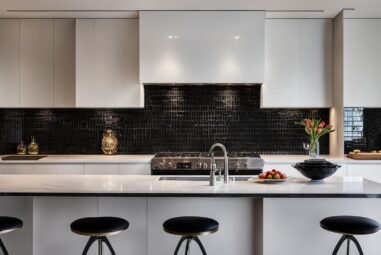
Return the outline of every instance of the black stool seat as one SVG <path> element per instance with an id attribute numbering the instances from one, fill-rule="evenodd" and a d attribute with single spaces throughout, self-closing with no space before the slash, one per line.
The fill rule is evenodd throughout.
<path id="1" fill-rule="evenodd" d="M 4 216 L 0 216 L 0 233 L 4 232 L 8 232 L 13 230 L 21 228 L 23 225 L 23 221 L 17 218 Z"/>
<path id="2" fill-rule="evenodd" d="M 217 231 L 219 227 L 219 223 L 215 220 L 210 218 L 193 216 L 184 216 L 182 217 L 178 217 L 169 219 L 163 223 L 163 227 L 166 232 L 177 235 L 187 236 L 191 236 L 204 235 L 213 233 Z"/>
<path id="3" fill-rule="evenodd" d="M 121 218 L 115 217 L 88 217 L 86 218 L 82 218 L 72 222 L 70 226 L 72 231 L 76 233 L 81 235 L 92 236 L 106 236 L 116 234 L 127 229 L 129 226 L 129 222 Z"/>
<path id="4" fill-rule="evenodd" d="M 377 232 L 381 229 L 381 225 L 376 221 L 369 218 L 356 216 L 334 216 L 323 219 L 320 223 L 321 227 L 329 231 L 349 235 L 361 235 L 372 234 Z"/>

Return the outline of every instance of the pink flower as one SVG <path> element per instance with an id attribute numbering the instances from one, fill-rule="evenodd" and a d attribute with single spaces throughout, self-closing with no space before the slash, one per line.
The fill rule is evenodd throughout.
<path id="1" fill-rule="evenodd" d="M 321 121 L 319 125 L 320 128 L 324 127 L 326 123 L 323 121 Z"/>
<path id="2" fill-rule="evenodd" d="M 332 125 L 330 124 L 329 124 L 325 127 L 328 129 L 332 129 Z"/>

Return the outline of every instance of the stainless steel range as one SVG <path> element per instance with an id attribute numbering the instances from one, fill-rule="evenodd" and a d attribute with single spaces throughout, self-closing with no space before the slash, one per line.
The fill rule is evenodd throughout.
<path id="1" fill-rule="evenodd" d="M 190 152 L 188 153 L 158 153 L 151 161 L 151 175 L 209 175 L 211 168 L 212 154 L 208 153 Z M 243 152 L 233 152 L 228 154 L 229 164 L 228 162 L 229 174 L 234 175 L 254 175 L 262 173 L 264 164 L 263 159 L 257 153 Z M 215 156 L 217 168 L 223 171 L 224 167 L 224 158 L 217 155 Z"/>

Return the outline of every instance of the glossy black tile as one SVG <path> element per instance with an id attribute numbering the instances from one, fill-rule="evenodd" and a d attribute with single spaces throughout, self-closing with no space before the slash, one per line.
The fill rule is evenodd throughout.
<path id="1" fill-rule="evenodd" d="M 381 108 L 344 108 L 344 135 L 345 153 L 349 153 L 351 151 L 355 149 L 359 149 L 362 151 L 366 151 L 381 150 Z"/>
<path id="2" fill-rule="evenodd" d="M 329 109 L 260 109 L 260 86 L 232 85 L 233 86 L 197 85 L 179 86 L 145 85 L 145 109 L 0 109 L 0 150 L 2 154 L 15 152 L 16 147 L 20 140 L 29 143 L 31 134 L 37 137 L 41 153 L 62 154 L 88 154 L 101 153 L 100 145 L 103 131 L 110 128 L 117 132 L 120 142 L 119 153 L 126 154 L 147 154 L 166 151 L 207 151 L 212 144 L 216 142 L 224 143 L 230 151 L 252 151 L 267 154 L 305 154 L 302 144 L 306 139 L 304 132 L 295 122 L 308 117 L 320 118 L 329 121 Z M 326 136 L 321 142 L 321 154 L 328 154 L 329 140 Z"/>

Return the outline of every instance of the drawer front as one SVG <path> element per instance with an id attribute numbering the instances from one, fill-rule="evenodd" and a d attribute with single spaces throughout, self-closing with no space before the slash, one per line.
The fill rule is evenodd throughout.
<path id="1" fill-rule="evenodd" d="M 135 163 L 133 164 L 120 164 L 119 167 L 119 175 L 149 175 L 151 174 L 150 163 Z"/>

